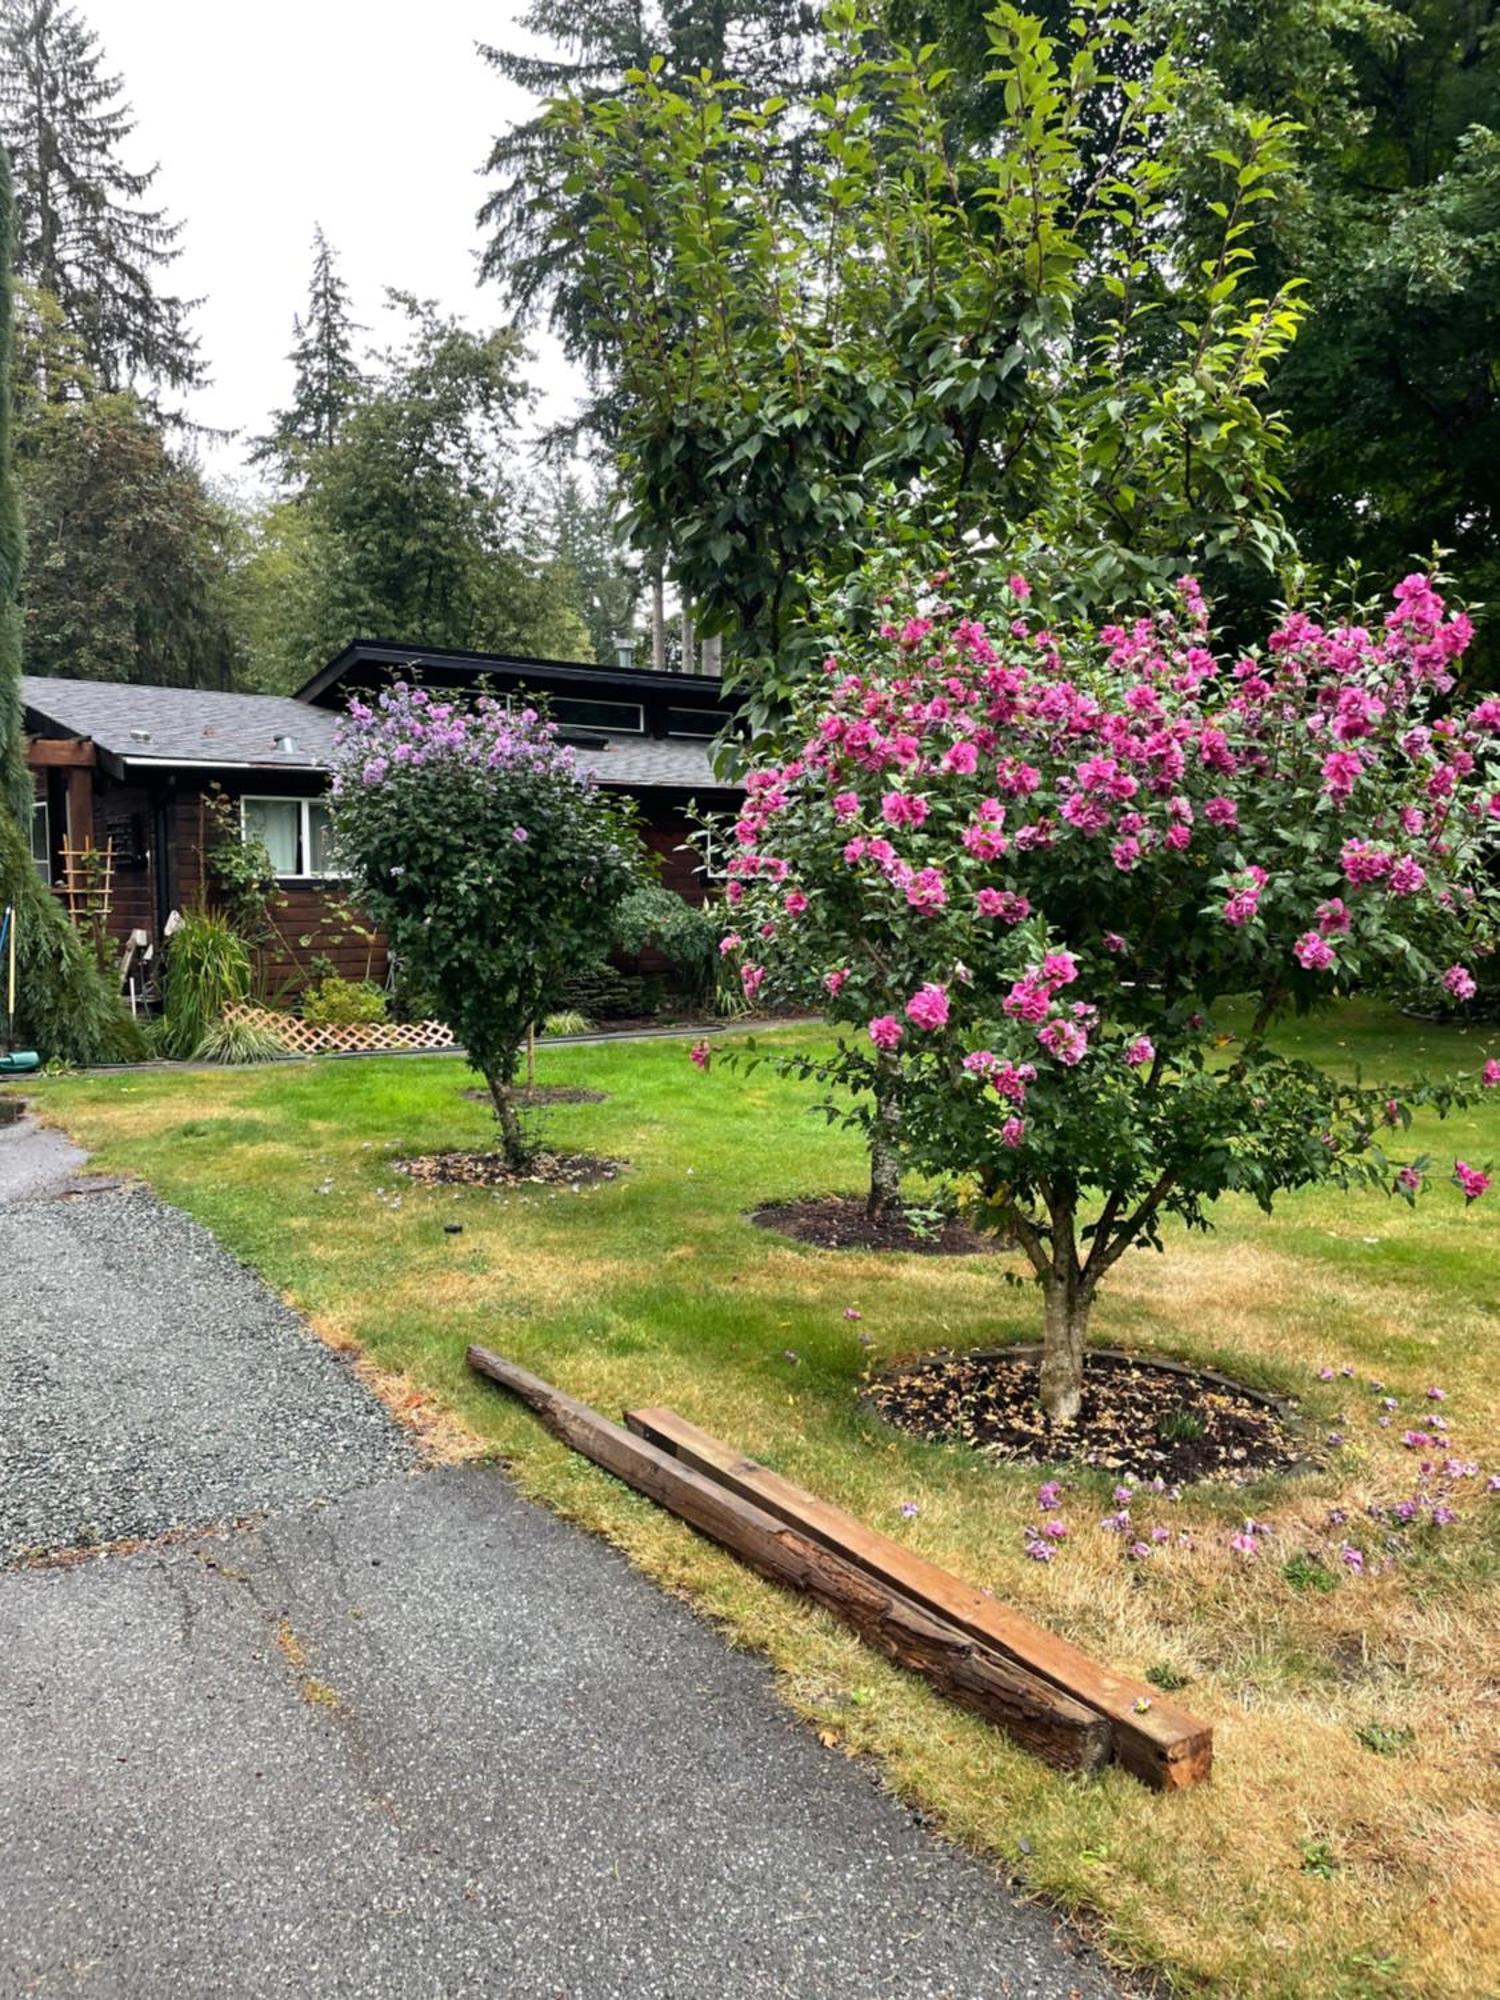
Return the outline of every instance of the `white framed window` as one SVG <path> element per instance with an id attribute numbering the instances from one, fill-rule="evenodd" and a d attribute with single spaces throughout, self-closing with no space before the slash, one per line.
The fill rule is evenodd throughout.
<path id="1" fill-rule="evenodd" d="M 34 803 L 31 827 L 31 854 L 34 865 L 41 880 L 50 886 L 52 882 L 50 815 L 48 801 L 39 797 Z"/>
<path id="2" fill-rule="evenodd" d="M 343 879 L 333 859 L 331 818 L 327 805 L 320 799 L 262 796 L 244 796 L 241 801 L 244 838 L 258 840 L 267 848 L 275 874 L 282 879 Z"/>

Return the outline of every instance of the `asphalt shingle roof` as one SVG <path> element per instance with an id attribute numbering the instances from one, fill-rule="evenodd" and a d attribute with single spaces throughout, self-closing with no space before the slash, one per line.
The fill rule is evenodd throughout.
<path id="1" fill-rule="evenodd" d="M 26 676 L 21 681 L 29 727 L 92 739 L 104 752 L 128 760 L 211 766 L 241 765 L 318 773 L 330 768 L 338 713 L 287 697 Z M 634 788 L 659 787 L 686 790 L 739 789 L 714 779 L 707 741 L 609 733 L 600 748 L 578 748 L 579 764 L 596 772 L 602 783 Z M 276 748 L 280 738 L 291 738 L 290 751 Z"/>

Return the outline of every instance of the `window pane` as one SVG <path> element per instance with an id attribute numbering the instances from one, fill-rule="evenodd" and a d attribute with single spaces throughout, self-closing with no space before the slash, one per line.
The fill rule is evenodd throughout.
<path id="1" fill-rule="evenodd" d="M 302 872 L 299 863 L 300 801 L 292 800 L 247 798 L 243 801 L 245 830 L 248 837 L 260 839 L 268 850 L 273 868 L 278 875 L 295 875 Z"/>
<path id="2" fill-rule="evenodd" d="M 310 858 L 309 872 L 315 875 L 330 876 L 336 873 L 333 849 L 331 816 L 328 808 L 320 802 L 312 801 L 307 807 Z"/>
<path id="3" fill-rule="evenodd" d="M 558 724 L 588 727 L 635 733 L 642 733 L 644 727 L 642 710 L 639 704 L 569 698 L 558 698 L 551 703 L 551 716 Z"/>
<path id="4" fill-rule="evenodd" d="M 31 833 L 31 855 L 42 881 L 51 884 L 50 834 L 50 822 L 47 801 L 37 800 L 34 804 Z"/>
<path id="5" fill-rule="evenodd" d="M 676 736 L 712 738 L 733 719 L 729 711 L 715 708 L 691 709 L 672 707 L 668 709 L 668 734 Z"/>

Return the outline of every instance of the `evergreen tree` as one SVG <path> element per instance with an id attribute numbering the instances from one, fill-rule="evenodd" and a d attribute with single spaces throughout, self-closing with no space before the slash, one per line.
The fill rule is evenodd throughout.
<path id="1" fill-rule="evenodd" d="M 586 481 L 570 471 L 555 480 L 547 496 L 549 538 L 558 561 L 569 569 L 576 581 L 579 605 L 589 633 L 593 660 L 612 664 L 617 639 L 634 637 L 642 586 L 640 567 L 624 547 L 619 527 L 617 498 L 602 481 Z"/>
<path id="2" fill-rule="evenodd" d="M 128 105 L 121 101 L 122 80 L 105 72 L 99 39 L 74 10 L 58 0 L 0 0 L 0 137 L 15 163 L 16 277 L 54 297 L 100 383 L 109 391 L 132 385 L 185 388 L 203 379 L 196 342 L 186 326 L 189 302 L 156 290 L 156 274 L 176 258 L 181 225 L 145 202 L 158 170 L 133 171 L 121 156 L 136 126 Z"/>
<path id="3" fill-rule="evenodd" d="M 314 258 L 307 317 L 294 317 L 294 345 L 289 356 L 296 372 L 291 406 L 273 415 L 271 432 L 256 442 L 251 461 L 277 463 L 284 478 L 295 480 L 305 473 L 307 454 L 337 444 L 345 418 L 360 390 L 361 376 L 354 350 L 353 334 L 364 329 L 351 318 L 348 288 L 336 270 L 335 254 L 318 225 L 313 244 Z"/>
<path id="4" fill-rule="evenodd" d="M 269 688 L 294 686 L 355 637 L 578 659 L 588 646 L 576 578 L 550 545 L 543 514 L 515 476 L 517 420 L 529 397 L 520 369 L 525 353 L 514 330 L 474 333 L 425 302 L 394 292 L 390 300 L 407 318 L 406 338 L 370 361 L 367 380 L 335 443 L 308 454 L 303 492 L 268 509 L 241 581 L 240 598 L 252 647 L 251 682 Z"/>
<path id="5" fill-rule="evenodd" d="M 103 392 L 50 295 L 19 288 L 15 321 L 14 456 L 28 539 L 23 644 L 27 672 L 153 684 L 229 686 L 236 681 L 243 651 L 231 614 L 228 584 L 235 527 L 229 511 L 207 489 L 198 468 L 131 391 Z"/>
<path id="6" fill-rule="evenodd" d="M 91 952 L 37 872 L 31 854 L 30 829 L 35 797 L 32 777 L 25 764 L 22 730 L 20 586 L 24 555 L 20 507 L 11 464 L 12 205 L 9 161 L 0 147 L 0 903 L 11 909 L 17 953 L 17 1031 L 46 1057 L 85 1063 L 139 1052 L 137 1032 L 94 964 Z"/>
<path id="7" fill-rule="evenodd" d="M 24 539 L 20 498 L 12 470 L 12 404 L 11 387 L 13 301 L 12 244 L 14 211 L 8 158 L 0 147 L 0 815 L 30 820 L 34 787 L 22 751 L 21 638 L 20 586 L 24 561 Z"/>
<path id="8" fill-rule="evenodd" d="M 564 95 L 589 100 L 619 95 L 627 73 L 661 56 L 668 79 L 691 77 L 706 69 L 742 81 L 750 98 L 806 87 L 809 65 L 820 45 L 816 30 L 821 6 L 808 0 L 665 0 L 534 0 L 515 26 L 549 45 L 542 55 L 483 45 L 479 53 L 504 79 L 545 102 Z M 485 168 L 499 183 L 479 211 L 479 226 L 489 232 L 480 273 L 499 282 L 512 302 L 524 312 L 546 303 L 558 327 L 574 345 L 587 345 L 587 310 L 570 271 L 556 259 L 552 242 L 553 206 L 543 195 L 567 176 L 559 130 L 543 110 L 495 138 Z M 581 191 L 577 203 L 584 209 L 591 198 Z"/>

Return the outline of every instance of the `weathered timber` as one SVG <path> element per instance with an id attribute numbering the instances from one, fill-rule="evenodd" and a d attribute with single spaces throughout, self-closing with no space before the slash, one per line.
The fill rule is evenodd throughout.
<path id="1" fill-rule="evenodd" d="M 25 761 L 31 769 L 95 768 L 98 762 L 97 747 L 90 739 L 31 737 L 26 740 Z"/>
<path id="2" fill-rule="evenodd" d="M 904 1597 L 1083 1703 L 1110 1722 L 1114 1758 L 1141 1780 L 1161 1789 L 1180 1789 L 1208 1778 L 1212 1762 L 1212 1728 L 1166 1701 L 1151 1687 L 1103 1666 L 1076 1647 L 917 1554 L 727 1446 L 667 1408 L 627 1412 L 626 1424 L 644 1439 L 674 1453 L 678 1460 L 790 1525 Z"/>
<path id="3" fill-rule="evenodd" d="M 808 1535 L 489 1349 L 470 1345 L 467 1355 L 469 1366 L 519 1397 L 568 1445 L 728 1549 L 769 1580 L 806 1594 L 853 1628 L 865 1642 L 906 1668 L 924 1674 L 950 1699 L 997 1725 L 1043 1759 L 1064 1770 L 1094 1770 L 1109 1759 L 1110 1726 L 1095 1712 L 926 1611 Z"/>

